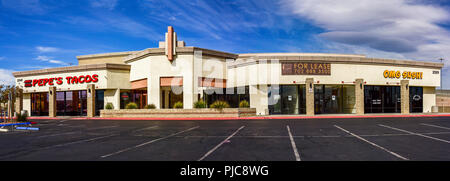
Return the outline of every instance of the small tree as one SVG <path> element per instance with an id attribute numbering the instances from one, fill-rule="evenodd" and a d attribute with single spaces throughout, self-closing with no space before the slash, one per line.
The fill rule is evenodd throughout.
<path id="1" fill-rule="evenodd" d="M 216 101 L 209 106 L 212 108 L 213 108 L 221 110 L 224 108 L 228 108 L 230 107 L 228 103 L 225 101 Z"/>
<path id="2" fill-rule="evenodd" d="M 194 108 L 206 108 L 207 104 L 203 101 L 201 100 L 194 103 Z"/>
<path id="3" fill-rule="evenodd" d="M 105 109 L 110 110 L 114 109 L 114 107 L 112 103 L 108 102 L 105 107 Z"/>
<path id="4" fill-rule="evenodd" d="M 125 109 L 138 109 L 138 107 L 136 103 L 132 102 L 128 103 L 125 107 Z"/>
<path id="5" fill-rule="evenodd" d="M 28 117 L 27 113 L 21 114 L 23 113 L 17 113 L 16 117 L 16 121 L 19 122 L 27 122 L 28 121 Z"/>
<path id="6" fill-rule="evenodd" d="M 176 102 L 173 107 L 176 109 L 182 109 L 183 107 L 183 103 L 179 101 L 180 102 Z"/>
<path id="7" fill-rule="evenodd" d="M 248 101 L 244 100 L 242 100 L 239 104 L 239 108 L 249 108 L 250 106 Z"/>
<path id="8" fill-rule="evenodd" d="M 148 109 L 156 109 L 156 106 L 154 104 L 150 104 L 148 105 L 147 105 L 143 108 Z"/>

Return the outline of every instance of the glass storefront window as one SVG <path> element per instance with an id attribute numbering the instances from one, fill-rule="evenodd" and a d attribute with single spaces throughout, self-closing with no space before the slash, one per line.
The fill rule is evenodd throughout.
<path id="1" fill-rule="evenodd" d="M 249 102 L 250 102 L 249 97 L 249 88 L 250 87 L 246 86 L 244 87 L 224 88 L 209 88 L 203 91 L 204 99 L 208 106 L 212 104 L 214 102 L 218 100 L 223 101 L 225 101 L 229 104 L 231 108 L 238 108 L 241 101 L 245 100 Z"/>
<path id="2" fill-rule="evenodd" d="M 400 86 L 364 86 L 364 105 L 365 113 L 401 113 L 401 103 L 400 90 Z"/>
<path id="3" fill-rule="evenodd" d="M 413 113 L 422 113 L 423 111 L 423 87 L 411 87 L 410 85 L 409 90 L 410 99 L 409 97 L 410 103 L 410 112 Z"/>
<path id="4" fill-rule="evenodd" d="M 315 113 L 318 114 L 328 114 L 355 113 L 355 94 L 354 89 L 355 89 L 354 85 L 314 85 L 314 91 Z"/>
<path id="5" fill-rule="evenodd" d="M 48 93 L 32 93 L 31 96 L 31 116 L 48 116 L 48 100 Z"/>
<path id="6" fill-rule="evenodd" d="M 278 86 L 269 86 L 268 88 L 269 110 L 269 114 L 306 114 L 306 96 L 305 85 L 280 85 Z"/>

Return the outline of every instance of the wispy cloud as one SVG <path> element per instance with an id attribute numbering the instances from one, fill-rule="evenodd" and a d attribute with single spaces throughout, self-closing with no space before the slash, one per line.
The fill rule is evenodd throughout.
<path id="1" fill-rule="evenodd" d="M 0 60 L 4 60 L 6 58 L 2 56 L 1 55 Z"/>
<path id="2" fill-rule="evenodd" d="M 278 10 L 277 3 L 272 1 L 262 0 L 212 1 L 207 0 L 187 1 L 180 1 L 166 0 L 162 1 L 152 0 L 142 1 L 142 6 L 149 13 L 145 16 L 154 21 L 165 24 L 169 24 L 183 28 L 188 30 L 192 30 L 198 33 L 202 33 L 219 40 L 224 40 L 228 39 L 231 33 L 250 33 L 256 31 L 257 28 L 265 27 L 269 27 L 277 29 L 285 27 L 287 20 L 277 17 L 282 15 Z"/>
<path id="3" fill-rule="evenodd" d="M 15 84 L 15 80 L 12 74 L 13 70 L 4 69 L 0 69 L 0 84 L 14 85 Z"/>
<path id="4" fill-rule="evenodd" d="M 47 62 L 55 64 L 65 65 L 69 65 L 68 63 L 58 60 L 54 60 L 53 57 L 43 56 L 39 56 L 35 58 L 35 60 L 44 61 L 42 62 Z"/>
<path id="5" fill-rule="evenodd" d="M 48 6 L 44 5 L 39 1 L 41 0 L 1 0 L 1 2 L 2 6 L 8 9 L 10 9 L 21 14 L 30 15 L 41 15 L 46 13 L 48 9 Z"/>
<path id="6" fill-rule="evenodd" d="M 59 48 L 51 47 L 37 46 L 36 49 L 37 50 L 42 53 L 53 52 L 59 51 L 60 50 Z"/>
<path id="7" fill-rule="evenodd" d="M 92 0 L 91 2 L 91 6 L 97 8 L 105 8 L 109 10 L 113 10 L 116 6 L 118 2 L 118 0 Z"/>
<path id="8" fill-rule="evenodd" d="M 382 52 L 389 52 L 393 54 L 402 55 L 407 58 L 412 59 L 434 61 L 441 57 L 450 57 L 450 32 L 439 25 L 442 23 L 448 23 L 450 19 L 450 14 L 447 9 L 429 4 L 424 4 L 423 1 L 405 0 L 374 1 L 372 0 L 343 0 L 339 1 L 329 0 L 284 0 L 283 5 L 287 10 L 300 18 L 306 18 L 318 26 L 324 29 L 325 33 L 320 33 L 318 37 L 338 43 L 363 48 L 377 50 L 379 54 Z"/>

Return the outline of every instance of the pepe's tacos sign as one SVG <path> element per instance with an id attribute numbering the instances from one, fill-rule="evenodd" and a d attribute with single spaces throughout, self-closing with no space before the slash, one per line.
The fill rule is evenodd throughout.
<path id="1" fill-rule="evenodd" d="M 97 83 L 98 81 L 98 77 L 97 73 L 92 75 L 88 75 L 72 76 L 61 77 L 43 78 L 39 79 L 27 80 L 24 81 L 25 87 L 40 87 L 49 85 L 50 86 L 67 84 L 69 85 L 74 84 L 93 83 Z"/>

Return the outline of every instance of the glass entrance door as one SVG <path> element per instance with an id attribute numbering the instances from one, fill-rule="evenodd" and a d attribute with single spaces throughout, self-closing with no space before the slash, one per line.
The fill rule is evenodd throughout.
<path id="1" fill-rule="evenodd" d="M 365 86 L 364 89 L 365 113 L 401 113 L 401 103 L 400 90 L 400 86 Z"/>
<path id="2" fill-rule="evenodd" d="M 410 98 L 410 112 L 413 113 L 422 113 L 423 111 L 423 87 L 409 87 L 410 89 L 409 88 L 410 94 L 409 92 Z"/>
<path id="3" fill-rule="evenodd" d="M 278 86 L 270 86 L 268 94 L 269 98 L 269 114 L 306 114 L 306 107 L 305 102 L 306 104 L 305 93 L 305 85 L 282 85 Z"/>

